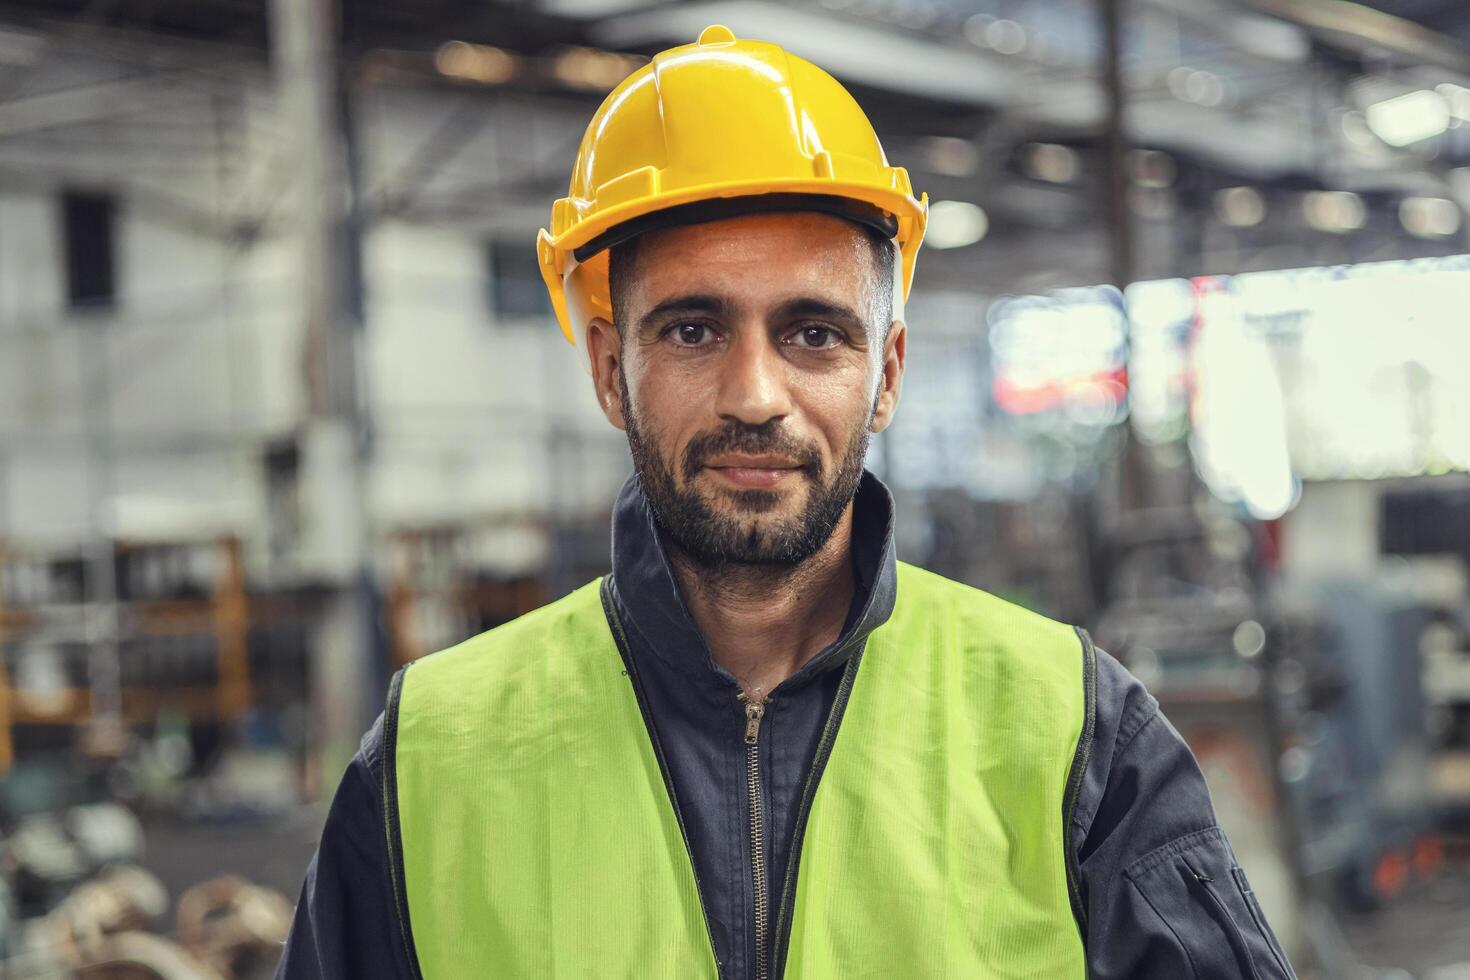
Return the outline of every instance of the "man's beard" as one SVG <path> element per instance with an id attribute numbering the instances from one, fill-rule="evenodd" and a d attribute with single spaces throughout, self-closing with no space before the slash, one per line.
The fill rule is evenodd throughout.
<path id="1" fill-rule="evenodd" d="M 781 429 L 779 420 L 757 426 L 732 421 L 715 431 L 698 435 L 686 446 L 679 464 L 683 487 L 676 481 L 672 462 L 663 456 L 641 426 L 629 395 L 626 380 L 620 369 L 619 379 L 628 440 L 636 473 L 660 527 L 674 545 L 701 566 L 748 565 L 797 566 L 825 546 L 859 487 L 869 440 L 870 413 L 854 431 L 831 479 L 825 481 L 820 453 L 815 446 L 795 440 Z M 805 508 L 794 517 L 752 521 L 751 517 L 771 512 L 781 500 L 777 491 L 752 489 L 727 492 L 735 513 L 728 514 L 715 511 L 692 483 L 707 461 L 723 453 L 776 454 L 795 462 L 809 487 Z"/>

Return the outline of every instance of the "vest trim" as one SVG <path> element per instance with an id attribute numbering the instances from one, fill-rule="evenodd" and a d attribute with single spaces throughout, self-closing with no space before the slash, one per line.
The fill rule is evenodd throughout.
<path id="1" fill-rule="evenodd" d="M 672 806 L 694 877 L 701 914 L 710 948 L 719 976 L 724 977 L 723 966 L 714 955 L 715 946 L 707 908 L 704 903 L 703 891 L 689 842 L 686 826 L 661 744 L 651 719 L 641 681 L 627 648 L 627 640 L 612 597 L 612 576 L 604 576 L 599 587 L 600 601 L 617 649 L 631 683 L 642 719 L 653 749 L 669 800 Z"/>
<path id="2" fill-rule="evenodd" d="M 858 649 L 847 661 L 823 730 L 812 765 L 804 785 L 793 829 L 793 836 L 778 911 L 772 961 L 772 976 L 784 976 L 792 923 L 791 918 L 795 897 L 795 887 L 806 827 L 817 788 L 827 763 L 848 702 L 856 674 L 865 649 Z"/>
<path id="3" fill-rule="evenodd" d="M 416 980 L 423 980 L 414 943 L 404 882 L 405 878 L 397 793 L 396 746 L 400 698 L 404 676 L 411 666 L 411 661 L 395 673 L 392 679 L 384 711 L 382 784 L 382 795 L 389 862 L 389 871 L 394 909 L 405 954 L 412 977 Z"/>
<path id="4" fill-rule="evenodd" d="M 1077 829 L 1074 825 L 1075 811 L 1086 772 L 1090 762 L 1096 715 L 1096 652 L 1090 635 L 1082 627 L 1073 627 L 1081 642 L 1083 665 L 1084 701 L 1082 727 L 1069 776 L 1063 804 L 1064 834 L 1066 842 L 1065 869 L 1074 918 L 1085 945 L 1087 934 L 1087 912 L 1081 895 L 1080 884 L 1081 878 L 1076 837 Z"/>

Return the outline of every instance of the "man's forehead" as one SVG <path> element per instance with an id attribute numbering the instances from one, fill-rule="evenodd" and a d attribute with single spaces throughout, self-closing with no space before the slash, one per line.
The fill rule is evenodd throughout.
<path id="1" fill-rule="evenodd" d="M 766 281 L 773 285 L 801 281 L 824 282 L 849 293 L 854 285 L 868 281 L 874 269 L 871 251 L 865 232 L 850 221 L 816 212 L 782 212 L 740 216 L 696 224 L 657 229 L 641 235 L 637 241 L 636 280 L 656 293 L 666 286 L 677 288 L 691 279 L 709 280 L 733 276 L 746 281 Z"/>
<path id="2" fill-rule="evenodd" d="M 681 255 L 750 251 L 789 251 L 823 258 L 840 257 L 850 253 L 860 260 L 866 248 L 866 235 L 855 223 L 817 212 L 780 212 L 747 215 L 653 230 L 642 234 L 638 241 L 639 258 L 654 257 L 663 262 L 677 261 Z"/>

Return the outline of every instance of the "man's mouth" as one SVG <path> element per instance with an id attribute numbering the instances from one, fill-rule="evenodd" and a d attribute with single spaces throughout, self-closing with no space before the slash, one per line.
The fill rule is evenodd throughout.
<path id="1" fill-rule="evenodd" d="M 787 457 L 773 455 L 721 454 L 706 462 L 705 467 L 727 483 L 741 489 L 773 489 L 792 479 L 801 476 L 803 465 Z"/>

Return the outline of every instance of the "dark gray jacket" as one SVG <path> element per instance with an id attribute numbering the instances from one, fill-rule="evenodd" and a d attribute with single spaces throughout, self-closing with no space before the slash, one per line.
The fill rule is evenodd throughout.
<path id="1" fill-rule="evenodd" d="M 1078 656 L 1084 659 L 1089 714 L 1075 768 L 1082 778 L 1065 819 L 1079 896 L 1074 911 L 1094 979 L 1282 980 L 1293 976 L 1214 817 L 1204 780 L 1192 754 L 1140 683 L 1104 651 L 1093 651 L 1084 633 Z M 722 978 L 741 980 L 755 976 L 754 899 L 746 775 L 745 714 L 736 680 L 715 662 L 680 597 L 648 506 L 634 478 L 618 497 L 613 524 L 613 573 L 607 594 L 624 629 L 627 658 L 687 836 Z M 403 941 L 390 882 L 388 834 L 381 791 L 385 749 L 382 717 L 366 735 L 339 788 L 305 882 L 277 980 L 418 977 L 411 941 Z M 770 693 L 759 744 L 772 902 L 780 902 L 794 848 L 798 868 L 806 781 L 846 663 L 894 609 L 895 583 L 892 500 L 884 485 L 868 473 L 856 499 L 853 538 L 857 587 L 843 634 Z M 773 964 L 782 963 L 786 936 L 771 936 Z"/>

